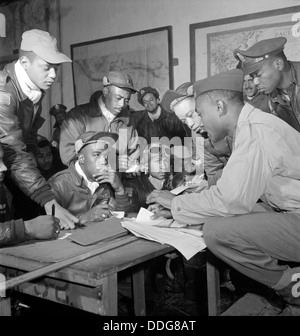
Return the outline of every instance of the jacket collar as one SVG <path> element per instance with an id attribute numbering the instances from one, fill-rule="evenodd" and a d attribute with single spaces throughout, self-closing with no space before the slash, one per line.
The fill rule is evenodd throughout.
<path id="1" fill-rule="evenodd" d="M 72 178 L 72 179 L 74 182 L 74 184 L 80 187 L 85 187 L 84 178 L 77 173 L 75 166 L 76 160 L 74 160 L 70 163 L 69 168 L 69 170 L 71 174 Z"/>
<path id="2" fill-rule="evenodd" d="M 288 62 L 291 68 L 292 77 L 292 81 L 290 82 L 297 84 L 295 85 L 300 86 L 300 62 L 290 62 L 290 61 Z"/>
<path id="3" fill-rule="evenodd" d="M 22 90 L 17 78 L 15 71 L 15 65 L 17 61 L 15 61 L 13 62 L 8 64 L 4 67 L 4 71 L 12 81 L 14 86 L 17 88 L 17 92 L 19 101 L 24 101 L 27 99 L 29 99 L 26 95 Z M 45 94 L 45 90 L 41 90 L 42 94 L 42 98 L 38 101 L 41 102 Z"/>

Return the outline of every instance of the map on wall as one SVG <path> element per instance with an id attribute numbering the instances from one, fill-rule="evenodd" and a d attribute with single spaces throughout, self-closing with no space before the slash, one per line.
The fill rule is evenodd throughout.
<path id="1" fill-rule="evenodd" d="M 191 48 L 191 79 L 194 81 L 222 72 L 236 68 L 238 61 L 234 58 L 233 51 L 237 48 L 242 50 L 246 50 L 256 43 L 262 40 L 272 38 L 283 36 L 287 38 L 284 51 L 288 59 L 294 61 L 300 61 L 300 39 L 296 37 L 294 33 L 297 22 L 297 14 L 300 15 L 300 6 L 284 8 L 269 11 L 250 14 L 210 21 L 197 23 L 190 25 Z"/>
<path id="2" fill-rule="evenodd" d="M 103 78 L 110 71 L 116 70 L 127 71 L 132 78 L 134 85 L 137 90 L 145 86 L 151 86 L 156 88 L 162 96 L 165 91 L 169 89 L 172 84 L 172 75 L 169 63 L 170 56 L 169 35 L 169 30 L 165 28 L 161 30 L 154 30 L 137 34 L 123 35 L 115 38 L 98 40 L 86 43 L 71 45 L 71 49 L 73 62 L 73 69 L 74 85 L 76 104 L 87 103 L 92 93 L 103 88 L 102 83 Z M 131 96 L 130 104 L 131 108 L 138 110 L 143 108 L 137 101 L 137 94 Z"/>
<path id="3" fill-rule="evenodd" d="M 293 37 L 291 28 L 293 23 L 289 22 L 273 25 L 264 25 L 250 28 L 252 30 L 246 29 L 237 31 L 237 29 L 227 33 L 222 32 L 211 34 L 207 34 L 208 47 L 208 51 L 210 55 L 208 59 L 208 66 L 209 76 L 212 75 L 235 68 L 238 62 L 234 57 L 232 52 L 236 47 L 242 50 L 246 50 L 261 40 L 283 36 L 287 38 L 287 42 L 285 45 L 284 51 L 288 59 L 295 61 L 300 61 L 300 39 Z"/>

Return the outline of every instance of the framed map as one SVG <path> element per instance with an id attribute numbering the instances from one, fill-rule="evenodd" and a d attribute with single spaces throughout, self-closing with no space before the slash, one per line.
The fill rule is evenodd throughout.
<path id="1" fill-rule="evenodd" d="M 233 55 L 233 50 L 238 47 L 244 51 L 260 40 L 282 36 L 287 37 L 287 42 L 284 50 L 288 59 L 295 61 L 300 61 L 300 38 L 294 35 L 292 29 L 297 23 L 294 18 L 298 12 L 300 17 L 300 6 L 296 6 L 280 9 L 229 18 L 194 24 L 190 24 L 190 44 L 191 66 L 191 82 L 235 68 L 238 62 Z"/>
<path id="2" fill-rule="evenodd" d="M 145 86 L 151 86 L 156 88 L 162 96 L 166 90 L 173 88 L 173 69 L 172 62 L 173 58 L 172 43 L 172 26 L 167 26 L 160 28 L 122 35 L 71 45 L 71 49 L 75 103 L 76 105 L 88 102 L 92 93 L 103 88 L 102 81 L 103 77 L 110 71 L 117 70 L 124 70 L 128 72 L 132 78 L 137 90 Z M 141 111 L 142 107 L 137 101 L 137 94 L 132 94 L 130 102 L 131 108 Z"/>

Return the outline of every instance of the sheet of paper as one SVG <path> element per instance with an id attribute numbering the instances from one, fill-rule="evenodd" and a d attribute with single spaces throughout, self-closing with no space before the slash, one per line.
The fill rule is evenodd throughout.
<path id="1" fill-rule="evenodd" d="M 123 227 L 130 231 L 135 235 L 142 238 L 158 242 L 162 244 L 166 244 L 170 245 L 174 247 L 188 260 L 194 256 L 197 253 L 207 247 L 202 236 L 202 231 L 198 230 L 189 229 L 185 229 L 175 228 L 177 229 L 170 228 L 147 225 L 142 224 L 135 221 L 122 221 L 121 223 Z"/>
<path id="2" fill-rule="evenodd" d="M 135 221 L 136 223 L 140 223 L 144 225 L 158 226 L 161 227 L 171 227 L 176 228 L 185 227 L 185 225 L 180 224 L 175 221 L 172 219 L 166 219 L 162 217 L 160 217 L 156 219 L 150 219 L 153 215 L 153 213 L 145 208 L 141 207 Z"/>

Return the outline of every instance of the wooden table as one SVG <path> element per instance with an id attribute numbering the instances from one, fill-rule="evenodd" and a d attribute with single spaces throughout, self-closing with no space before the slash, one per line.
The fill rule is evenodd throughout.
<path id="1" fill-rule="evenodd" d="M 74 307 L 89 312 L 101 315 L 118 316 L 118 272 L 129 268 L 132 276 L 135 316 L 146 316 L 145 301 L 144 274 L 143 263 L 174 250 L 173 247 L 138 238 L 129 233 L 126 237 L 114 239 L 106 243 L 102 243 L 103 252 L 96 256 L 69 266 L 38 279 L 16 286 L 13 290 Z M 25 272 L 32 271 L 76 254 L 90 250 L 96 246 L 82 247 L 66 239 L 61 239 L 49 241 L 38 241 L 0 249 L 0 273 L 4 274 L 7 280 L 23 274 Z M 10 315 L 11 311 L 9 298 L 0 298 L 0 315 Z"/>

